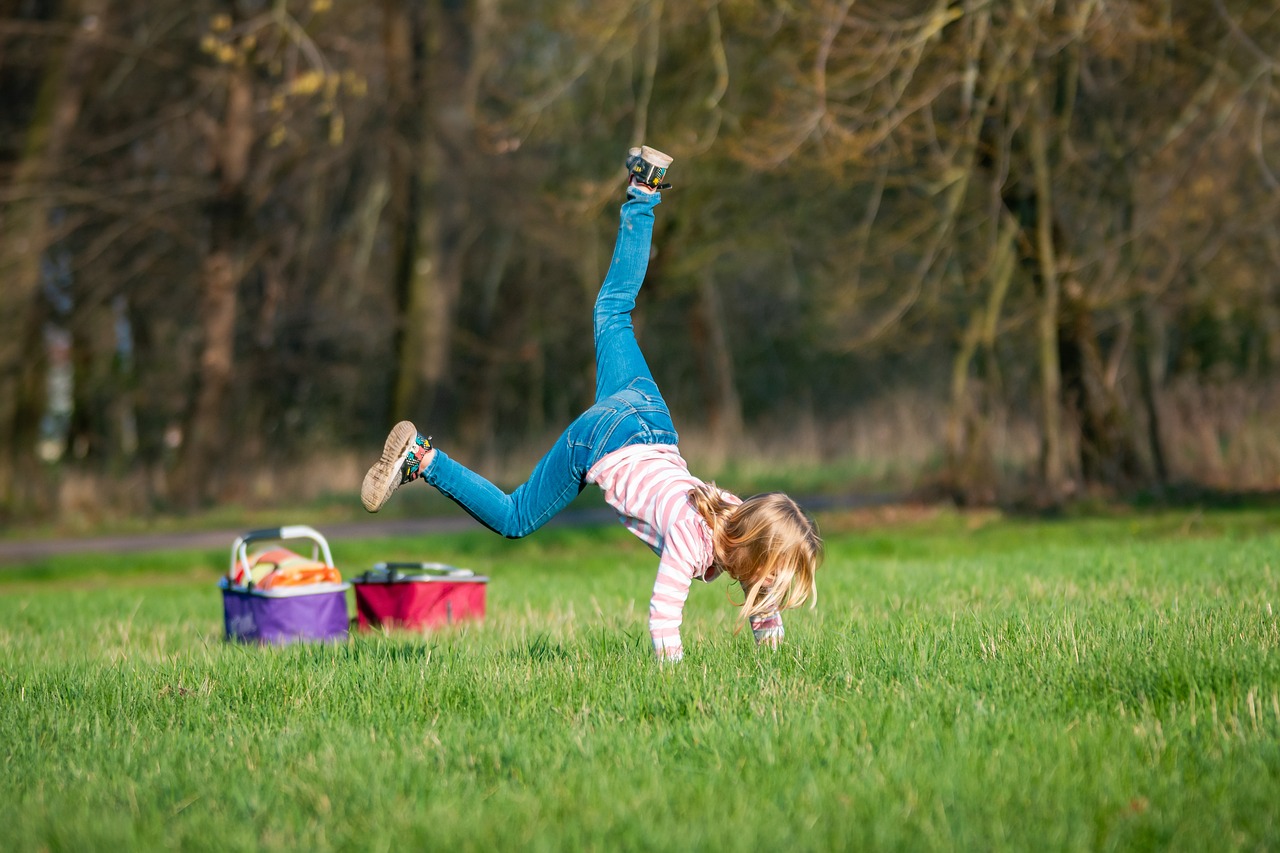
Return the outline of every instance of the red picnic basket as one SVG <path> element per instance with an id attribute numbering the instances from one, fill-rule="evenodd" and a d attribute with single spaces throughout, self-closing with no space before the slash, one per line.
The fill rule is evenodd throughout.
<path id="1" fill-rule="evenodd" d="M 379 626 L 415 629 L 429 629 L 471 620 L 480 621 L 485 616 L 487 577 L 477 575 L 471 570 L 441 563 L 423 562 L 389 562 L 375 564 L 372 569 L 353 579 L 357 609 L 358 628 L 365 629 Z"/>

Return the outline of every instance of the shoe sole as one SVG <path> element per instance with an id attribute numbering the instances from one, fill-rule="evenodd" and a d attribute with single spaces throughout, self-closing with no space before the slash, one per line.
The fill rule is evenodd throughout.
<path id="1" fill-rule="evenodd" d="M 643 159 L 655 166 L 662 169 L 669 169 L 673 161 L 672 157 L 662 152 L 648 146 L 641 146 L 640 153 Z"/>
<path id="2" fill-rule="evenodd" d="M 392 428 L 385 442 L 381 457 L 367 472 L 363 481 L 361 491 L 361 500 L 366 510 L 371 513 L 379 511 L 399 486 L 403 466 L 417 433 L 416 427 L 410 421 L 401 421 Z"/>

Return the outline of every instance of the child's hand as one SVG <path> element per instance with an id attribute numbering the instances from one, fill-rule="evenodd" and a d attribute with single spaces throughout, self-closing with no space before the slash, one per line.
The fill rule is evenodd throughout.
<path id="1" fill-rule="evenodd" d="M 753 617 L 751 621 L 752 632 L 758 646 L 777 650 L 785 634 L 780 613 L 774 612 L 763 616 Z"/>
<path id="2" fill-rule="evenodd" d="M 681 662 L 683 657 L 683 651 L 681 646 L 666 646 L 655 651 L 660 664 L 665 665 L 671 665 Z"/>

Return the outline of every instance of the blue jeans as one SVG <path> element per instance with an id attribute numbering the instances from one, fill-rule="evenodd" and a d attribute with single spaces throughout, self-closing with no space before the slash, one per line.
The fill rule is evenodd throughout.
<path id="1" fill-rule="evenodd" d="M 528 480 L 509 494 L 438 450 L 422 477 L 491 530 L 509 538 L 523 538 L 539 528 L 575 498 L 585 487 L 585 475 L 596 462 L 612 451 L 634 444 L 677 444 L 678 438 L 669 412 L 636 341 L 631 315 L 648 266 L 654 218 L 653 210 L 660 202 L 660 195 L 631 190 L 621 210 L 621 222 L 611 263 L 594 306 L 594 328 L 597 376 L 594 404 L 574 420 L 533 470 Z"/>

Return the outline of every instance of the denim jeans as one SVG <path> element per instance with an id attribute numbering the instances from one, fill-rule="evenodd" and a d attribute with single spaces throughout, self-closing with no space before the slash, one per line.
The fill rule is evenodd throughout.
<path id="1" fill-rule="evenodd" d="M 422 477 L 487 527 L 508 538 L 521 538 L 538 529 L 583 491 L 587 471 L 606 454 L 632 444 L 677 444 L 678 438 L 668 410 L 636 341 L 631 315 L 648 266 L 654 218 L 653 210 L 660 202 L 660 195 L 629 190 L 628 200 L 622 205 L 620 226 L 611 263 L 594 305 L 594 328 L 597 376 L 594 404 L 574 420 L 535 467 L 527 481 L 509 494 L 438 450 Z"/>

